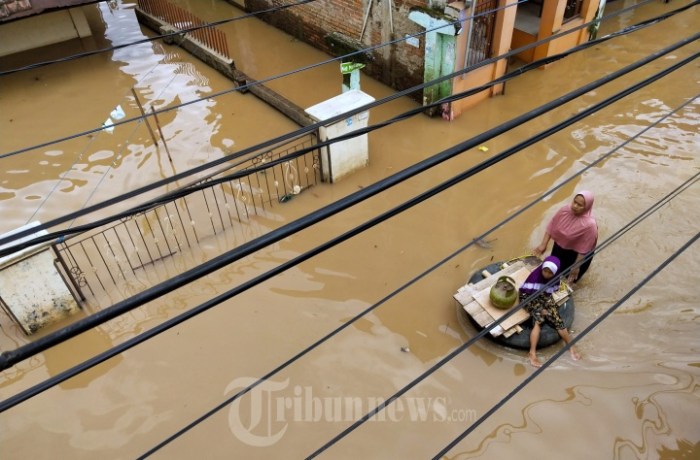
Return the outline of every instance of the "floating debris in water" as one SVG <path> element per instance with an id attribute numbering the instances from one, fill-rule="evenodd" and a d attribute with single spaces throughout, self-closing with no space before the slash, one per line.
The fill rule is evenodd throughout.
<path id="1" fill-rule="evenodd" d="M 110 113 L 110 117 L 115 120 L 120 120 L 125 117 L 125 113 L 121 106 L 117 105 L 115 109 Z"/>
<path id="2" fill-rule="evenodd" d="M 410 348 L 407 346 L 403 346 L 405 347 L 401 347 L 401 351 L 406 353 L 410 352 Z"/>
<path id="3" fill-rule="evenodd" d="M 486 146 L 484 145 L 480 145 L 482 146 L 478 147 L 478 150 L 482 152 L 486 152 L 490 149 Z"/>
<path id="4" fill-rule="evenodd" d="M 486 240 L 482 238 L 477 238 L 473 240 L 476 245 L 482 248 L 487 249 L 492 249 L 492 243 L 498 239 L 496 238 L 495 238 L 491 240 Z"/>

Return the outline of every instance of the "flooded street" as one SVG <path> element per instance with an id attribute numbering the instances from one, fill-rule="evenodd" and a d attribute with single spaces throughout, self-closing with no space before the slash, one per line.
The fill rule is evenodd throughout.
<path id="1" fill-rule="evenodd" d="M 700 454 L 700 287 L 700 244 L 694 244 L 619 306 L 618 302 L 700 230 L 699 146 L 700 142 L 700 66 L 695 61 L 422 203 L 1 414 L 0 443 L 4 458 L 135 458 L 158 446 L 153 458 L 302 458 L 324 447 L 323 458 L 432 458 L 505 397 L 513 396 L 448 452 L 447 458 L 541 458 L 545 451 L 558 458 L 698 458 Z M 231 90 L 233 83 L 179 48 L 156 41 L 0 77 L 1 234 L 34 220 L 45 222 L 297 129 L 294 123 L 249 93 L 228 92 L 158 115 L 168 147 L 155 144 L 144 122 L 120 124 L 111 132 L 97 130 L 108 117 L 116 122 L 140 115 L 131 88 L 146 108 L 160 110 Z M 477 334 L 452 296 L 473 272 L 492 262 L 528 254 L 540 241 L 548 219 L 578 190 L 594 191 L 600 250 L 575 293 L 574 338 L 614 306 L 616 310 L 577 344 L 583 359 L 573 362 L 567 352 L 517 393 L 510 392 L 534 373 L 526 354 L 481 339 L 440 367 L 441 360 Z M 0 401 L 6 399 L 320 245 L 600 101 L 700 51 L 697 40 L 621 78 L 496 137 L 347 210 L 0 373 Z M 636 61 L 700 30 L 698 6 L 657 24 L 611 40 L 509 81 L 505 95 L 489 99 L 452 122 L 418 115 L 369 134 L 370 167 L 336 183 L 316 185 L 250 222 L 252 237 L 273 230 Z M 330 58 L 254 18 L 221 25 L 237 68 L 260 81 Z M 91 44 L 71 42 L 0 60 L 0 72 L 47 59 L 138 41 L 154 33 L 138 25 L 131 4 L 121 3 L 113 10 L 102 2 L 90 10 L 105 31 L 96 31 Z M 341 93 L 341 78 L 336 61 L 265 84 L 301 107 L 309 107 Z M 683 6 L 679 3 L 652 2 L 602 23 L 598 37 Z M 177 3 L 209 22 L 244 14 L 221 1 L 183 0 Z M 15 349 L 63 325 L 27 337 L 5 314 L 0 315 L 0 351 Z M 425 372 L 432 372 L 373 418 L 330 445 L 325 444 Z M 370 125 L 417 107 L 405 97 L 370 110 Z M 203 262 L 232 248 L 225 234 L 203 242 L 192 257 Z M 625 226 L 687 181 L 689 186 L 627 232 Z M 391 89 L 363 75 L 362 90 L 379 100 L 394 93 Z M 232 405 L 221 404 L 266 374 L 268 378 Z M 521 214 L 515 214 L 564 181 L 565 185 Z M 607 5 L 606 15 L 634 4 L 618 0 Z M 562 349 L 559 343 L 539 352 L 544 361 Z M 481 245 L 464 246 L 493 228 Z M 87 316 L 100 308 L 90 304 L 81 315 Z"/>

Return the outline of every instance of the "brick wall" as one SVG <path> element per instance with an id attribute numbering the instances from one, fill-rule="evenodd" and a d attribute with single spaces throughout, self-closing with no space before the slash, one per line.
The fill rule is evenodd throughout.
<path id="1" fill-rule="evenodd" d="M 261 19 L 299 39 L 333 56 L 345 55 L 349 50 L 336 45 L 328 36 L 339 34 L 355 45 L 354 48 L 366 48 L 421 32 L 422 28 L 408 19 L 409 10 L 414 7 L 426 8 L 429 0 L 393 0 L 393 8 L 389 14 L 390 0 L 318 0 L 310 3 L 263 15 Z M 406 89 L 423 82 L 424 40 L 420 35 L 417 47 L 402 41 L 371 51 L 364 72 L 369 75 L 398 90 Z M 251 12 L 294 3 L 289 0 L 245 0 L 246 9 Z M 370 1 L 373 2 L 363 33 L 363 21 Z M 421 101 L 421 93 L 412 95 L 414 99 Z"/>

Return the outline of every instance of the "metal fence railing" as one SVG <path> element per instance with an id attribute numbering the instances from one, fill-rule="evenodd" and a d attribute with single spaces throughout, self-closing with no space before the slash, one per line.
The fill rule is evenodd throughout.
<path id="1" fill-rule="evenodd" d="M 182 262 L 177 266 L 165 262 L 170 258 L 196 246 L 205 239 L 233 230 L 234 240 L 228 244 L 240 245 L 259 235 L 249 231 L 252 216 L 267 214 L 275 206 L 321 181 L 319 150 L 315 149 L 287 161 L 275 162 L 316 143 L 316 134 L 308 134 L 293 142 L 251 157 L 190 185 L 199 185 L 198 190 L 171 200 L 139 213 L 68 239 L 53 245 L 64 272 L 83 297 L 90 298 L 103 305 L 105 295 L 115 302 L 188 269 Z M 228 179 L 235 172 L 237 177 Z"/>
<path id="2" fill-rule="evenodd" d="M 138 0 L 137 5 L 140 10 L 171 25 L 179 30 L 188 29 L 207 25 L 206 23 L 188 11 L 173 4 L 165 0 Z M 187 33 L 187 36 L 201 45 L 215 52 L 226 59 L 230 59 L 226 35 L 220 30 L 213 27 L 204 27 Z"/>

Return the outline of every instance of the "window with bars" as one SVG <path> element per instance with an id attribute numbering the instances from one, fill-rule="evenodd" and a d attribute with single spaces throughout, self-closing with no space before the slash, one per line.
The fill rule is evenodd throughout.
<path id="1" fill-rule="evenodd" d="M 463 25 L 464 30 L 467 34 L 467 47 L 465 57 L 465 67 L 471 66 L 491 57 L 493 40 L 496 18 L 496 9 L 498 5 L 497 0 L 476 0 L 476 5 L 473 10 L 473 18 L 465 18 Z"/>
<path id="2" fill-rule="evenodd" d="M 567 1 L 564 13 L 564 21 L 579 17 L 582 9 L 583 0 L 567 0 Z"/>

